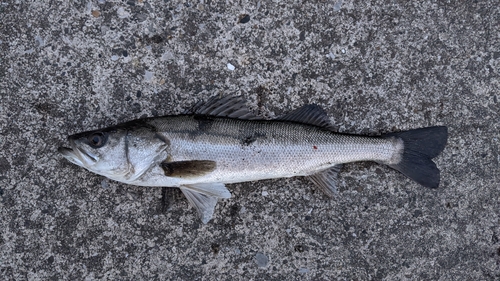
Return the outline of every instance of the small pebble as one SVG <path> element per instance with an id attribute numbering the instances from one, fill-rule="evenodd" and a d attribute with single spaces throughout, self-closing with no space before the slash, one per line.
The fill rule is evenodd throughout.
<path id="1" fill-rule="evenodd" d="M 145 76 L 144 74 L 145 80 L 150 81 L 152 80 L 153 76 L 153 72 L 147 71 L 145 71 Z"/>
<path id="2" fill-rule="evenodd" d="M 35 36 L 35 40 L 37 44 L 37 47 L 41 47 L 44 46 L 44 40 L 39 36 Z"/>
<path id="3" fill-rule="evenodd" d="M 242 24 L 246 23 L 250 21 L 250 16 L 247 14 L 242 14 L 244 15 L 240 15 L 239 23 L 243 23 Z"/>
<path id="4" fill-rule="evenodd" d="M 228 69 L 232 71 L 235 70 L 235 66 L 230 63 L 228 63 L 227 66 Z"/>
<path id="5" fill-rule="evenodd" d="M 102 180 L 104 181 L 101 181 L 101 185 L 103 189 L 107 189 L 109 186 L 106 180 Z"/>
<path id="6" fill-rule="evenodd" d="M 267 256 L 262 253 L 257 253 L 255 256 L 255 260 L 259 268 L 260 267 L 266 267 L 268 264 L 269 260 Z"/>
<path id="7" fill-rule="evenodd" d="M 338 1 L 338 2 L 334 4 L 333 9 L 335 11 L 340 11 L 341 7 L 343 1 L 342 0 Z"/>
<path id="8" fill-rule="evenodd" d="M 117 13 L 118 17 L 124 19 L 122 18 L 126 18 L 130 16 L 130 12 L 129 14 L 123 7 L 119 7 L 121 8 L 118 8 Z"/>

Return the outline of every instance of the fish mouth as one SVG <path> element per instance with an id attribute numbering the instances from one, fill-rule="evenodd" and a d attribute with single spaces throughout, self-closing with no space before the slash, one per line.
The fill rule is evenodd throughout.
<path id="1" fill-rule="evenodd" d="M 85 151 L 80 149 L 75 145 L 74 141 L 70 141 L 73 148 L 64 147 L 60 147 L 58 148 L 58 152 L 65 158 L 72 163 L 83 167 L 91 165 L 97 162 L 97 157 L 88 153 Z"/>
<path id="2" fill-rule="evenodd" d="M 62 156 L 72 163 L 81 166 L 83 166 L 83 163 L 78 157 L 75 153 L 73 149 L 65 147 L 59 147 L 58 150 L 59 153 L 63 155 Z"/>

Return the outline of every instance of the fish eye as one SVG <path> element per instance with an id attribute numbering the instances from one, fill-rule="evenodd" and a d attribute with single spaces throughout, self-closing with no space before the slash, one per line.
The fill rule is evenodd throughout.
<path id="1" fill-rule="evenodd" d="M 93 134 L 88 137 L 88 141 L 90 145 L 94 148 L 99 148 L 103 146 L 106 142 L 107 138 L 106 137 L 103 133 L 99 132 Z"/>

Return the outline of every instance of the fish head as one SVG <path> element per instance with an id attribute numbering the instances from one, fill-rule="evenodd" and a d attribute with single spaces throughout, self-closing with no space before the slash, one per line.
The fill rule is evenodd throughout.
<path id="1" fill-rule="evenodd" d="M 168 150 L 170 143 L 168 139 L 157 132 L 156 128 L 142 120 L 136 120 L 112 127 L 75 134 L 68 137 L 71 147 L 60 147 L 59 152 L 69 161 L 90 171 L 107 177 L 122 182 L 139 184 L 140 178 L 148 169 L 162 161 L 168 157 Z"/>
<path id="2" fill-rule="evenodd" d="M 72 163 L 82 167 L 92 172 L 112 178 L 126 174 L 130 169 L 127 158 L 126 147 L 126 140 L 127 130 L 121 129 L 110 130 L 104 129 L 79 133 L 68 137 L 70 147 L 61 147 L 57 150 L 62 154 L 62 156 Z"/>

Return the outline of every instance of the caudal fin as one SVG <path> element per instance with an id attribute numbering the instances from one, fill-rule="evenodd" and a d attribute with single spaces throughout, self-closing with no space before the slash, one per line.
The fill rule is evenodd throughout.
<path id="1" fill-rule="evenodd" d="M 389 166 L 397 170 L 418 183 L 426 187 L 435 188 L 439 187 L 440 177 L 440 172 L 436 165 L 431 159 L 439 155 L 444 148 L 447 142 L 447 127 L 443 126 L 437 126 L 412 130 L 384 135 L 383 137 L 395 137 L 403 140 L 404 148 L 400 162 L 396 164 L 390 164 Z"/>

